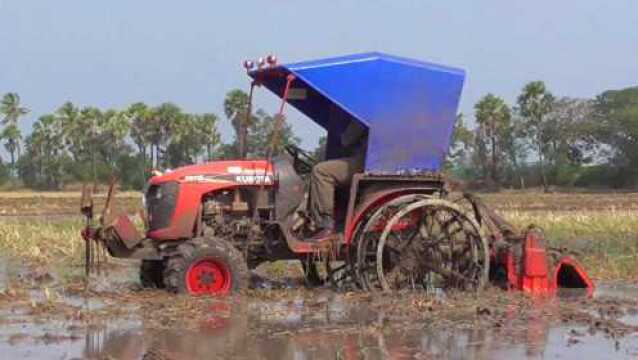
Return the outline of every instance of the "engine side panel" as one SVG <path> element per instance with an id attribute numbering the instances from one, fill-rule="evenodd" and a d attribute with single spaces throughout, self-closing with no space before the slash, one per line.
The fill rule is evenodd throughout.
<path id="1" fill-rule="evenodd" d="M 202 197 L 207 193 L 218 191 L 225 189 L 233 188 L 236 186 L 224 184 L 185 184 L 181 183 L 180 188 L 179 195 L 175 206 L 175 210 L 167 227 L 159 229 L 151 229 L 147 234 L 148 237 L 156 240 L 171 240 L 187 238 L 191 238 L 196 221 Z"/>
<path id="2" fill-rule="evenodd" d="M 173 210 L 168 224 L 163 220 L 158 224 L 151 226 L 146 236 L 155 240 L 178 240 L 192 237 L 200 209 L 203 197 L 207 194 L 225 190 L 232 190 L 240 187 L 256 189 L 263 187 L 270 190 L 273 185 L 272 165 L 264 161 L 221 161 L 183 167 L 161 176 L 152 177 L 149 182 L 149 190 L 156 186 L 171 183 L 177 184 L 178 188 Z M 162 208 L 159 212 L 161 217 L 171 210 Z M 171 208 L 172 204 L 166 204 L 165 208 Z M 150 214 L 152 224 L 154 215 Z M 167 225 L 160 228 L 159 225 Z"/>

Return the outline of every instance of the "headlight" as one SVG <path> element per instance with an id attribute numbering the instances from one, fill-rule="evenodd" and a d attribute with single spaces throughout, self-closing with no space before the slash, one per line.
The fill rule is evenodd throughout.
<path id="1" fill-rule="evenodd" d="M 141 191 L 142 191 L 142 197 L 141 202 L 142 200 L 142 205 L 143 209 L 146 209 L 147 207 L 147 203 L 146 198 L 148 195 L 149 186 L 148 182 L 145 182 Z"/>

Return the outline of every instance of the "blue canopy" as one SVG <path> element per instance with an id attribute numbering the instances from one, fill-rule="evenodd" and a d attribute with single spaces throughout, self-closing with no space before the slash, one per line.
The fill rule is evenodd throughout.
<path id="1" fill-rule="evenodd" d="M 366 127 L 369 132 L 365 170 L 374 173 L 389 173 L 405 171 L 438 171 L 442 166 L 449 148 L 465 76 L 463 70 L 376 52 L 279 65 L 252 71 L 248 75 L 277 95 L 283 98 L 287 75 L 292 74 L 296 77 L 292 84 L 288 102 L 322 127 L 327 130 L 327 159 L 335 158 L 343 155 L 339 136 L 352 120 Z"/>

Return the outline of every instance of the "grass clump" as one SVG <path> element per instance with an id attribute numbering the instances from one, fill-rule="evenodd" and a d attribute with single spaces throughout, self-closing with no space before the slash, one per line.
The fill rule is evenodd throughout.
<path id="1" fill-rule="evenodd" d="M 50 221 L 39 219 L 5 219 L 0 222 L 0 251 L 12 268 L 17 267 L 14 271 L 21 269 L 38 269 L 29 273 L 33 276 L 39 278 L 53 278 L 65 282 L 75 279 L 82 270 L 84 243 L 80 235 L 80 231 L 84 225 L 80 219 L 75 219 Z"/>

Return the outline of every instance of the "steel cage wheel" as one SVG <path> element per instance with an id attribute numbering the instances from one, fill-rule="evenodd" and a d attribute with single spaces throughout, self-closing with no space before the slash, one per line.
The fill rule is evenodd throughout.
<path id="1" fill-rule="evenodd" d="M 431 195 L 414 193 L 396 197 L 386 203 L 375 209 L 370 217 L 366 220 L 362 230 L 357 234 L 356 255 L 354 270 L 354 275 L 359 286 L 364 290 L 372 291 L 382 289 L 377 278 L 375 260 L 376 247 L 381 233 L 377 228 L 384 218 L 391 218 L 394 213 L 402 206 L 415 201 L 432 198 Z"/>
<path id="2" fill-rule="evenodd" d="M 386 224 L 377 244 L 375 264 L 379 285 L 384 291 L 422 287 L 427 290 L 437 285 L 443 288 L 480 289 L 487 281 L 489 270 L 489 257 L 487 241 L 482 235 L 480 226 L 457 205 L 446 200 L 430 198 L 407 204 L 394 214 Z M 404 224 L 416 218 L 418 222 L 410 237 L 406 239 L 401 239 Z M 434 224 L 440 228 L 437 235 L 434 231 Z M 431 225 L 424 224 L 424 220 L 429 221 Z M 409 219 L 404 220 L 407 214 Z"/>

